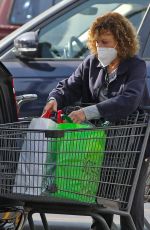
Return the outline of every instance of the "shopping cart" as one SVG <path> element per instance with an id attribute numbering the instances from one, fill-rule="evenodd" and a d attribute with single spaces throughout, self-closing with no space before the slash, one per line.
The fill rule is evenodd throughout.
<path id="1" fill-rule="evenodd" d="M 136 229 L 131 216 L 130 211 L 144 155 L 145 150 L 149 136 L 150 128 L 149 113 L 139 111 L 126 118 L 117 123 L 95 128 L 90 128 L 74 130 L 40 130 L 29 129 L 30 122 L 28 121 L 0 125 L 0 191 L 0 198 L 9 198 L 20 201 L 25 203 L 25 207 L 29 212 L 30 227 L 34 230 L 34 227 L 31 216 L 34 212 L 43 213 L 49 213 L 66 214 L 90 216 L 99 221 L 106 230 L 110 229 L 100 214 L 108 213 L 126 216 L 129 220 L 133 230 Z M 60 155 L 65 158 L 66 154 L 77 158 L 83 154 L 83 160 L 87 155 L 89 159 L 100 154 L 104 156 L 99 166 L 91 161 L 79 161 L 67 163 L 58 161 Z M 93 145 L 98 141 L 105 143 L 105 147 L 101 151 Z M 78 151 L 78 145 L 82 143 L 86 143 L 86 151 Z M 73 184 L 78 182 L 84 189 L 75 190 Z M 16 183 L 17 175 L 22 179 L 19 181 L 25 181 L 25 185 Z M 41 161 L 44 155 L 54 160 L 50 161 Z M 104 131 L 105 135 L 101 137 L 92 134 Z M 28 161 L 19 156 L 24 152 L 28 157 Z M 84 132 L 89 133 L 88 137 L 84 136 Z M 82 177 L 78 172 L 83 170 Z M 85 176 L 93 172 L 91 177 Z M 70 174 L 69 167 L 72 170 Z"/>

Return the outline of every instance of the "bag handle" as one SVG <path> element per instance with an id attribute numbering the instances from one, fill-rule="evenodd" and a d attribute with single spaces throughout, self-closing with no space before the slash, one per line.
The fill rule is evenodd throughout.
<path id="1" fill-rule="evenodd" d="M 73 123 L 72 119 L 65 114 L 64 114 L 62 110 L 57 110 L 59 111 L 55 112 L 55 117 L 56 121 L 58 124 L 63 123 L 65 122 L 63 121 L 67 121 L 69 123 Z M 42 113 L 41 118 L 51 118 L 52 117 L 52 113 L 49 109 L 49 111 L 46 111 L 43 115 Z"/>
<path id="2" fill-rule="evenodd" d="M 51 112 L 49 110 L 47 111 L 41 115 L 41 118 L 50 118 L 51 116 Z"/>

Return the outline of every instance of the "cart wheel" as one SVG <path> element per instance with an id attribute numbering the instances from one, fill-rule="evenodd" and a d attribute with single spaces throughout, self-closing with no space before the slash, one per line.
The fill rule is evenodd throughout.
<path id="1" fill-rule="evenodd" d="M 26 219 L 26 215 L 22 207 L 4 207 L 0 212 L 0 229 L 3 230 L 19 230 L 23 229 L 24 224 Z"/>
<path id="2" fill-rule="evenodd" d="M 99 223 L 97 222 L 92 225 L 90 230 L 101 230 L 102 229 L 102 225 Z M 118 230 L 116 229 L 111 229 L 114 230 Z"/>
<path id="3" fill-rule="evenodd" d="M 97 230 L 101 229 L 101 225 L 100 225 L 97 223 L 98 224 L 94 223 L 91 227 L 91 229 L 89 230 Z"/>
<path id="4" fill-rule="evenodd" d="M 110 230 L 110 229 L 104 218 L 100 215 L 95 214 L 94 217 L 95 220 L 94 221 L 91 227 L 91 230 Z"/>
<path id="5" fill-rule="evenodd" d="M 23 213 L 21 217 L 15 230 L 22 230 L 27 220 L 28 214 L 27 213 Z"/>

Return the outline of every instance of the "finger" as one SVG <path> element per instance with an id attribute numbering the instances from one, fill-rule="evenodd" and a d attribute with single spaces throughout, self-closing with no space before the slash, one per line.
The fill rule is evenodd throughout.
<path id="1" fill-rule="evenodd" d="M 74 121 L 72 122 L 80 124 L 82 121 L 79 119 L 74 119 Z"/>
<path id="2" fill-rule="evenodd" d="M 47 111 L 45 107 L 42 112 L 42 114 L 47 113 L 45 112 Z"/>
<path id="3" fill-rule="evenodd" d="M 49 110 L 50 110 L 52 109 L 48 106 L 45 106 L 43 110 L 43 112 L 45 112 Z"/>
<path id="4" fill-rule="evenodd" d="M 43 110 L 42 114 L 44 114 L 48 111 L 52 112 L 52 110 L 50 106 L 45 106 Z"/>
<path id="5" fill-rule="evenodd" d="M 73 121 L 76 120 L 76 116 L 75 112 L 72 112 L 68 115 Z"/>
<path id="6" fill-rule="evenodd" d="M 53 109 L 56 113 L 57 111 L 57 103 L 54 103 Z"/>
<path id="7" fill-rule="evenodd" d="M 48 102 L 45 107 L 46 110 L 51 110 L 52 111 L 54 106 L 54 102 L 50 101 L 52 102 Z"/>
<path id="8" fill-rule="evenodd" d="M 81 123 L 82 122 L 80 118 L 76 113 L 73 112 L 69 114 L 69 116 L 72 120 L 74 123 Z"/>

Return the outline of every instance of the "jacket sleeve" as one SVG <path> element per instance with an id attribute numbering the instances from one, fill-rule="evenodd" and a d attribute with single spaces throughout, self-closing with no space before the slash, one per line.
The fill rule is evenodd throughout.
<path id="1" fill-rule="evenodd" d="M 83 80 L 84 76 L 85 68 L 87 69 L 88 63 L 88 58 L 86 58 L 78 67 L 75 71 L 70 77 L 59 82 L 56 88 L 51 91 L 48 98 L 53 97 L 56 99 L 59 108 L 62 108 L 69 105 L 73 105 L 73 104 L 81 99 L 82 94 Z"/>
<path id="2" fill-rule="evenodd" d="M 139 106 L 142 98 L 146 82 L 145 83 L 146 71 L 146 66 L 145 62 L 139 59 L 137 59 L 137 60 L 129 64 L 128 80 L 125 84 L 124 90 L 123 90 L 122 94 L 108 99 L 104 101 L 97 104 L 97 107 L 101 115 L 101 116 L 110 121 L 115 121 L 126 117 L 130 114 L 134 112 Z"/>

